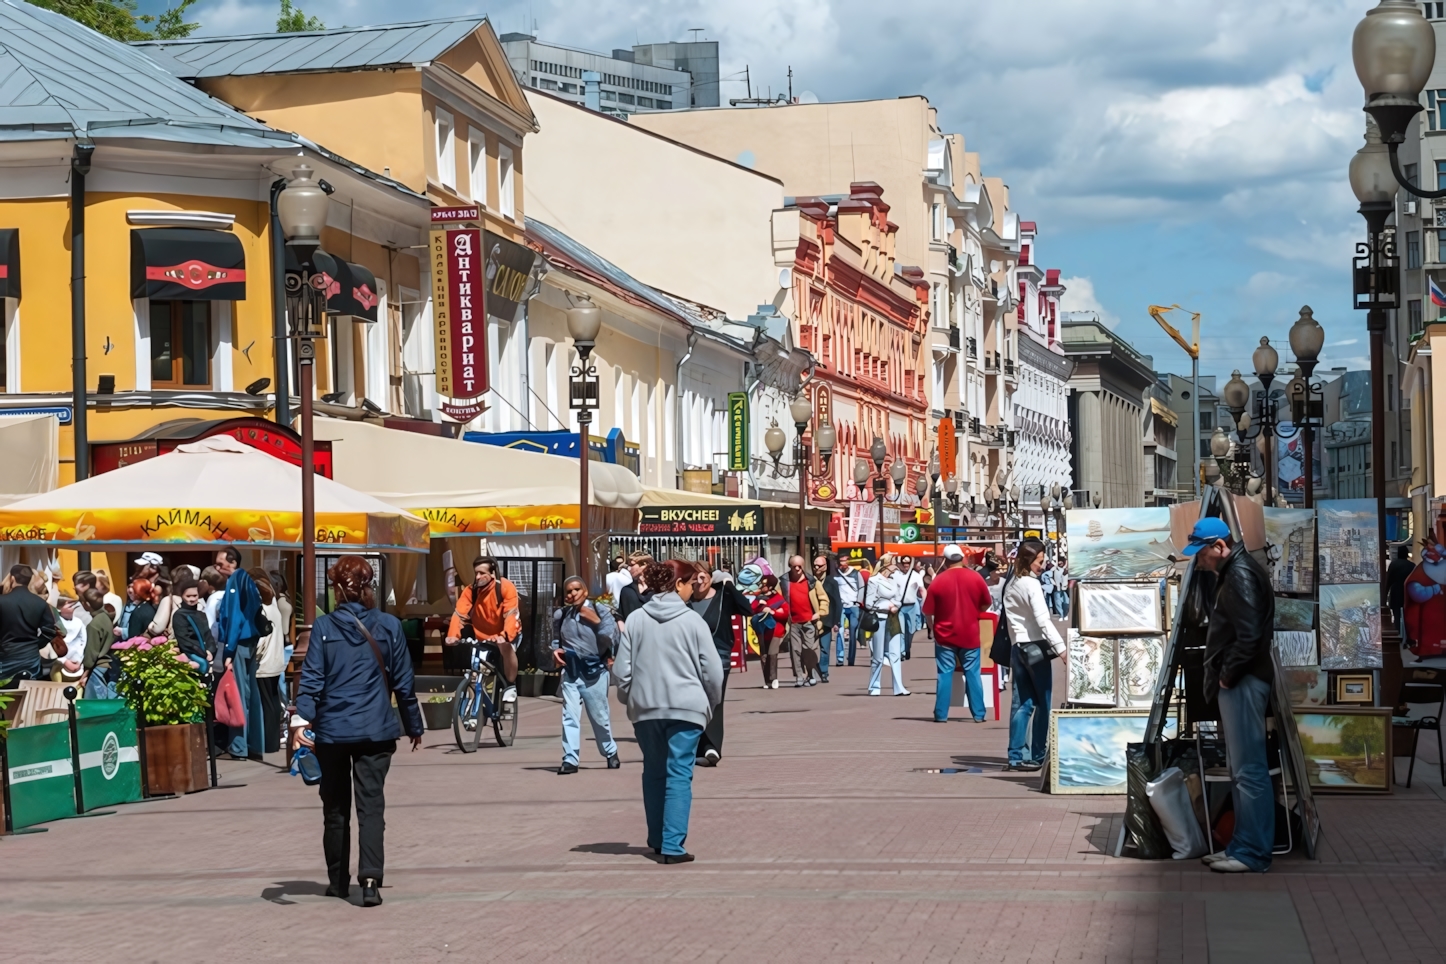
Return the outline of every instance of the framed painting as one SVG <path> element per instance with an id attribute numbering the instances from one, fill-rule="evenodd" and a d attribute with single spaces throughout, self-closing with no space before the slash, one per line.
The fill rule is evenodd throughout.
<path id="1" fill-rule="evenodd" d="M 1308 599 L 1300 599 L 1276 596 L 1275 601 L 1275 614 L 1274 629 L 1279 631 L 1294 632 L 1307 632 L 1315 629 L 1316 602 Z"/>
<path id="2" fill-rule="evenodd" d="M 1319 567 L 1318 580 L 1321 585 L 1379 584 L 1381 577 L 1378 554 L 1379 543 L 1375 500 L 1371 499 L 1326 500 L 1318 503 L 1318 551 Z"/>
<path id="3" fill-rule="evenodd" d="M 1152 703 L 1164 660 L 1164 638 L 1160 636 L 1142 636 L 1138 637 L 1121 637 L 1116 640 L 1118 701 L 1119 706 L 1148 708 Z"/>
<path id="4" fill-rule="evenodd" d="M 1316 538 L 1314 509 L 1300 509 L 1265 507 L 1263 511 L 1265 535 L 1271 569 L 1273 586 L 1277 592 L 1298 593 L 1310 593 L 1315 589 Z"/>
<path id="5" fill-rule="evenodd" d="M 1138 507 L 1134 508 L 1070 510 L 1067 519 L 1071 577 L 1078 579 L 1131 579 L 1166 576 L 1175 568 L 1169 557 L 1174 550 L 1171 540 L 1170 507 Z"/>
<path id="6" fill-rule="evenodd" d="M 1333 677 L 1334 702 L 1338 704 L 1358 704 L 1371 705 L 1375 703 L 1374 690 L 1374 673 L 1362 673 L 1360 674 L 1341 674 Z"/>
<path id="7" fill-rule="evenodd" d="M 1376 584 L 1362 585 L 1321 585 L 1320 592 L 1320 665 L 1326 669 L 1367 669 L 1380 668 L 1382 664 L 1380 587 Z"/>
<path id="8" fill-rule="evenodd" d="M 1125 794 L 1127 781 L 1126 744 L 1142 742 L 1148 720 L 1147 709 L 1059 709 L 1050 711 L 1049 792 L 1060 794 Z M 1166 738 L 1173 738 L 1177 732 L 1176 719 L 1172 716 L 1166 720 Z"/>
<path id="9" fill-rule="evenodd" d="M 1329 673 L 1317 666 L 1282 667 L 1282 674 L 1291 707 L 1315 707 L 1328 705 L 1329 699 Z"/>
<path id="10" fill-rule="evenodd" d="M 1116 653 L 1116 639 L 1109 637 L 1084 636 L 1075 630 L 1070 630 L 1067 641 L 1068 679 L 1068 701 L 1072 704 L 1086 704 L 1113 707 L 1117 703 L 1116 680 L 1117 676 Z"/>
<path id="11" fill-rule="evenodd" d="M 1079 604 L 1079 630 L 1085 634 L 1130 635 L 1134 636 L 1159 634 L 1163 631 L 1159 582 L 1151 581 L 1130 583 L 1082 583 L 1077 584 Z"/>
<path id="12" fill-rule="evenodd" d="M 1328 707 L 1307 709 L 1298 707 L 1293 710 L 1311 789 L 1317 792 L 1389 792 L 1391 779 L 1391 707 Z"/>
<path id="13" fill-rule="evenodd" d="M 1283 666 L 1314 666 L 1319 664 L 1315 631 L 1277 631 L 1273 635 L 1273 643 Z"/>

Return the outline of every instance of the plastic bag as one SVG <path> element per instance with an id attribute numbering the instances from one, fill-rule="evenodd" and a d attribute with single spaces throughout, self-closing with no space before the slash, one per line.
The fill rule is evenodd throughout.
<path id="1" fill-rule="evenodd" d="M 1154 764 L 1150 750 L 1144 743 L 1129 743 L 1126 750 L 1128 795 L 1125 823 L 1136 857 L 1147 859 L 1162 859 L 1171 855 L 1171 847 L 1149 801 L 1146 790 L 1148 782 L 1155 776 Z"/>
<path id="2" fill-rule="evenodd" d="M 1208 846 L 1194 809 L 1183 771 L 1178 767 L 1170 767 L 1146 784 L 1146 795 L 1177 860 L 1195 858 L 1207 852 Z"/>

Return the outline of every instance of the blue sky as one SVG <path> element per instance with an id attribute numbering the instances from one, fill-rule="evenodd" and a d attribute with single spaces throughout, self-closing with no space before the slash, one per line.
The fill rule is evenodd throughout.
<path id="1" fill-rule="evenodd" d="M 1175 302 L 1204 313 L 1202 372 L 1227 376 L 1233 367 L 1249 368 L 1249 354 L 1263 333 L 1288 357 L 1285 334 L 1304 303 L 1328 331 L 1322 366 L 1367 367 L 1363 312 L 1351 310 L 1348 269 L 1353 243 L 1364 231 L 1346 180 L 1346 165 L 1362 139 L 1361 92 L 1348 56 L 1351 31 L 1370 3 L 1323 0 L 1152 0 L 968 0 L 948 2 L 853 0 L 625 0 L 500 2 L 475 7 L 436 0 L 302 0 L 302 9 L 336 27 L 486 12 L 499 33 L 535 27 L 540 39 L 594 49 L 687 38 L 693 26 L 720 43 L 725 78 L 749 69 L 755 85 L 783 89 L 792 66 L 795 86 L 827 101 L 924 93 L 939 110 L 942 123 L 982 155 L 984 170 L 1011 185 L 1013 210 L 1040 225 L 1039 257 L 1072 281 L 1069 306 L 1097 308 L 1140 350 L 1156 357 L 1156 369 L 1188 372 L 1187 358 L 1145 314 L 1146 304 Z M 206 35 L 272 30 L 280 0 L 202 0 L 194 9 Z M 742 79 L 724 86 L 724 96 L 742 96 Z"/>

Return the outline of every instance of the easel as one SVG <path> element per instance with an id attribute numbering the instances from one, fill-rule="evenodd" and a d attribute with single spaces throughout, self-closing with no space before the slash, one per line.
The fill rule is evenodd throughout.
<path id="1" fill-rule="evenodd" d="M 1308 859 L 1315 859 L 1320 823 L 1309 782 L 1302 750 L 1278 655 L 1272 650 L 1274 676 L 1269 707 L 1278 740 L 1282 744 L 1280 772 L 1285 809 L 1290 814 L 1292 790 L 1296 800 L 1294 808 L 1301 819 L 1305 852 Z M 1193 560 L 1181 580 L 1175 618 L 1167 640 L 1163 663 L 1144 736 L 1144 744 L 1151 749 L 1155 767 L 1160 768 L 1165 724 L 1172 703 L 1191 703 L 1186 693 L 1181 701 L 1176 694 L 1177 681 L 1186 675 L 1184 649 L 1185 616 L 1196 574 Z M 1202 495 L 1199 518 L 1220 517 L 1229 525 L 1237 544 L 1243 547 L 1240 522 L 1231 501 L 1219 487 L 1210 487 Z M 1180 715 L 1180 739 L 1194 738 L 1203 787 L 1206 776 L 1203 745 L 1206 738 L 1199 728 L 1200 721 L 1187 714 Z M 1206 836 L 1213 850 L 1213 834 L 1207 825 Z M 1218 734 L 1210 733 L 1208 739 L 1219 740 Z"/>

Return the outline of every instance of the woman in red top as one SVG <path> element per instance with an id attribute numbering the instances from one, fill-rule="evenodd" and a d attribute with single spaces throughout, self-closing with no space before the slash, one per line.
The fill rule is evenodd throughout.
<path id="1" fill-rule="evenodd" d="M 787 601 L 779 590 L 777 577 L 770 574 L 762 577 L 753 602 L 755 617 L 754 627 L 759 636 L 760 658 L 764 676 L 764 688 L 778 689 L 777 671 L 782 639 L 786 635 L 789 616 Z M 774 625 L 769 636 L 766 626 L 760 627 L 761 620 L 756 620 L 757 614 L 771 614 Z"/>

